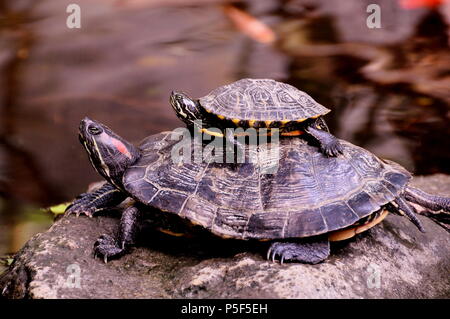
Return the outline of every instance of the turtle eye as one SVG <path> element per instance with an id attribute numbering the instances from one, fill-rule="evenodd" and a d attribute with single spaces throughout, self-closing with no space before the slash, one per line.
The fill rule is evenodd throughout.
<path id="1" fill-rule="evenodd" d="M 88 128 L 88 132 L 93 135 L 97 135 L 101 133 L 102 131 L 99 127 L 93 126 L 89 126 Z"/>

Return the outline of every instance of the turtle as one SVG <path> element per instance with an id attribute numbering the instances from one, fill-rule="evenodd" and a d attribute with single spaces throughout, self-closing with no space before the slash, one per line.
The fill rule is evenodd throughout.
<path id="1" fill-rule="evenodd" d="M 349 238 L 377 224 L 390 212 L 406 215 L 423 232 L 423 227 L 411 203 L 417 203 L 430 210 L 450 210 L 450 198 L 435 196 L 409 186 L 411 174 L 397 163 L 380 159 L 371 152 L 340 139 L 343 150 L 342 156 L 328 157 L 302 139 L 293 137 L 280 139 L 279 144 L 269 143 L 252 148 L 246 145 L 249 155 L 245 163 L 234 165 L 221 162 L 207 154 L 201 161 L 174 160 L 173 148 L 183 142 L 194 149 L 198 142 L 192 138 L 187 141 L 174 136 L 174 132 L 163 132 L 149 136 L 136 146 L 122 138 L 102 123 L 86 118 L 81 121 L 79 129 L 79 138 L 86 150 L 93 167 L 107 181 L 99 190 L 81 195 L 66 209 L 66 214 L 83 214 L 91 216 L 98 211 L 114 207 L 127 198 L 132 198 L 132 203 L 123 211 L 119 226 L 118 236 L 101 235 L 94 245 L 95 256 L 102 256 L 106 260 L 122 256 L 132 247 L 139 225 L 145 217 L 145 210 L 149 208 L 156 209 L 161 217 L 168 215 L 201 228 L 219 237 L 246 240 L 270 241 L 268 256 L 269 260 L 284 262 L 298 262 L 316 264 L 326 259 L 330 253 L 330 242 Z M 264 168 L 275 157 L 279 159 L 275 169 L 268 170 Z M 266 156 L 273 146 L 279 156 Z"/>
<path id="2" fill-rule="evenodd" d="M 331 111 L 317 102 L 308 94 L 288 84 L 269 79 L 255 79 L 245 78 L 217 88 L 205 96 L 198 99 L 193 99 L 183 92 L 172 91 L 170 95 L 170 103 L 179 118 L 189 127 L 197 126 L 198 130 L 207 134 L 220 137 L 225 137 L 233 144 L 242 147 L 234 138 L 234 128 L 241 128 L 245 129 L 252 128 L 258 129 L 264 128 L 270 131 L 276 127 L 283 136 L 294 136 L 305 135 L 310 137 L 318 143 L 322 152 L 328 156 L 336 156 L 342 152 L 338 139 L 331 134 L 323 116 Z M 201 119 L 201 126 L 197 124 Z M 220 130 L 211 129 L 212 127 Z"/>

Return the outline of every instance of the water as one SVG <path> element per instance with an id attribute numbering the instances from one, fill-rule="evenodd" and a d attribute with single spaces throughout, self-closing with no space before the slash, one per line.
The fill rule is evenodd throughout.
<path id="1" fill-rule="evenodd" d="M 66 6 L 74 1 L 9 0 L 1 4 L 0 65 L 0 256 L 18 250 L 30 236 L 49 227 L 53 216 L 40 212 L 38 208 L 70 200 L 76 195 L 86 190 L 88 184 L 100 179 L 91 167 L 77 137 L 78 122 L 85 116 L 104 122 L 130 141 L 138 141 L 147 135 L 181 126 L 167 102 L 171 90 L 183 90 L 195 97 L 203 96 L 216 87 L 243 77 L 259 77 L 272 78 L 290 83 L 312 95 L 317 101 L 334 111 L 326 118 L 331 130 L 338 136 L 370 150 L 379 156 L 398 162 L 417 174 L 450 173 L 449 120 L 450 55 L 448 44 L 446 17 L 437 9 L 404 10 L 391 1 L 377 1 L 385 11 L 382 29 L 368 29 L 365 24 L 367 15 L 364 1 L 345 1 L 346 5 L 336 8 L 328 1 L 317 1 L 312 5 L 304 5 L 307 1 L 252 1 L 236 2 L 235 6 L 244 13 L 240 26 L 234 23 L 220 1 L 208 0 L 176 1 L 109 1 L 77 0 L 81 8 L 82 29 L 67 29 L 66 24 Z M 246 13 L 267 24 L 278 37 L 274 44 L 262 43 L 266 37 L 248 31 L 252 21 Z"/>

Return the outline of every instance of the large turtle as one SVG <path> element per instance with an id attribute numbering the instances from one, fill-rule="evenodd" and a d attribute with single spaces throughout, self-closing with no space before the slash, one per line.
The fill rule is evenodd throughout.
<path id="1" fill-rule="evenodd" d="M 283 136 L 293 136 L 305 134 L 310 136 L 318 142 L 323 153 L 328 156 L 336 156 L 343 151 L 338 140 L 331 134 L 322 116 L 331 111 L 318 103 L 309 95 L 288 84 L 269 79 L 252 79 L 246 78 L 217 88 L 205 96 L 197 100 L 190 98 L 186 93 L 173 91 L 170 96 L 170 102 L 178 117 L 190 127 L 195 127 L 198 120 L 202 121 L 202 126 L 197 128 L 207 134 L 218 136 L 224 136 L 224 129 L 226 136 L 233 144 L 237 144 L 234 138 L 234 132 L 229 128 L 278 128 Z M 220 129 L 219 131 L 211 129 L 211 127 Z"/>
<path id="2" fill-rule="evenodd" d="M 107 183 L 95 192 L 83 194 L 68 207 L 67 214 L 73 213 L 90 215 L 99 210 L 115 206 L 126 198 L 131 196 L 136 203 L 124 210 L 120 223 L 120 230 L 117 239 L 104 234 L 95 244 L 95 253 L 106 259 L 124 254 L 131 244 L 144 210 L 148 206 L 159 209 L 162 215 L 172 214 L 200 226 L 221 237 L 242 239 L 273 240 L 267 255 L 272 259 L 278 258 L 282 261 L 295 261 L 307 263 L 316 263 L 326 259 L 330 252 L 329 241 L 348 238 L 380 222 L 389 211 L 406 214 L 421 231 L 422 226 L 416 217 L 414 209 L 407 201 L 418 203 L 431 210 L 450 209 L 450 199 L 427 194 L 408 185 L 411 175 L 397 163 L 380 160 L 368 151 L 341 140 L 344 155 L 337 157 L 327 157 L 299 138 L 282 138 L 279 145 L 269 144 L 252 148 L 248 145 L 248 160 L 240 165 L 217 163 L 209 152 L 200 163 L 190 162 L 184 157 L 182 161 L 174 161 L 173 147 L 185 141 L 179 137 L 174 139 L 172 132 L 165 132 L 147 137 L 137 148 L 117 135 L 107 127 L 86 117 L 81 123 L 79 130 L 80 140 L 85 147 L 94 168 L 106 179 Z M 265 166 L 278 157 L 277 170 L 269 173 Z M 187 155 L 198 146 L 193 138 L 184 145 L 192 146 Z M 267 153 L 267 147 L 274 147 L 274 153 Z M 276 154 L 280 156 L 254 156 L 264 154 Z"/>

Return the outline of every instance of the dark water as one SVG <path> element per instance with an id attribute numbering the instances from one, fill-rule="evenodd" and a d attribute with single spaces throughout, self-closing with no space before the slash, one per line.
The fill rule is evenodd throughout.
<path id="1" fill-rule="evenodd" d="M 168 95 L 172 89 L 183 90 L 195 97 L 203 96 L 216 87 L 243 77 L 272 78 L 290 83 L 312 95 L 317 101 L 334 111 L 326 118 L 331 130 L 338 136 L 370 150 L 379 156 L 397 161 L 416 174 L 450 173 L 450 90 L 449 14 L 442 7 L 409 9 L 401 8 L 396 1 L 343 0 L 337 8 L 335 1 L 238 1 L 232 4 L 242 13 L 239 22 L 233 22 L 232 15 L 222 1 L 209 0 L 131 1 L 78 0 L 81 10 L 81 29 L 66 28 L 66 6 L 75 1 L 57 0 L 7 0 L 0 3 L 0 255 L 15 251 L 34 233 L 51 225 L 51 216 L 40 212 L 37 208 L 70 200 L 98 178 L 77 140 L 77 129 L 80 119 L 86 116 L 102 121 L 129 140 L 138 141 L 147 135 L 181 126 L 168 104 Z M 381 29 L 369 29 L 366 25 L 366 6 L 377 2 L 382 10 Z M 251 16 L 270 27 L 277 38 L 273 43 L 265 43 L 271 32 L 253 33 Z"/>

